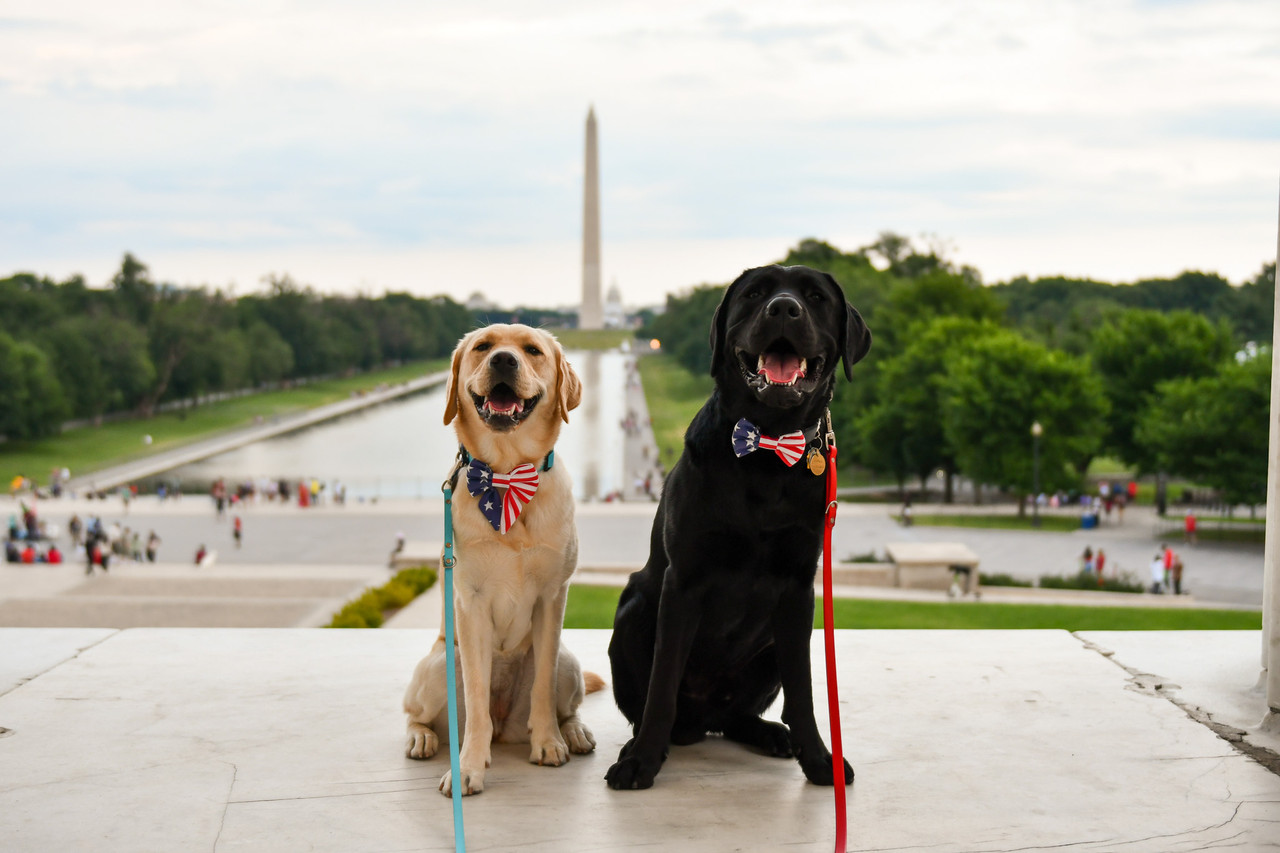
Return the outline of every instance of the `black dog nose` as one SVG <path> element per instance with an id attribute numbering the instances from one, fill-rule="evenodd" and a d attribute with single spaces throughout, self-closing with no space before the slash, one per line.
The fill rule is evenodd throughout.
<path id="1" fill-rule="evenodd" d="M 506 351 L 500 351 L 493 354 L 489 360 L 489 364 L 492 369 L 502 371 L 513 371 L 517 369 L 518 363 L 514 354 Z"/>
<path id="2" fill-rule="evenodd" d="M 803 310 L 801 303 L 795 298 L 788 294 L 781 294 L 771 298 L 766 307 L 766 315 L 770 317 L 780 317 L 794 319 L 801 317 Z"/>

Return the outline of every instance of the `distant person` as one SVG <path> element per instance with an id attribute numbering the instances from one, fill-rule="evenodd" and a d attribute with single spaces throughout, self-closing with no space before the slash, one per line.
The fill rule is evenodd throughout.
<path id="1" fill-rule="evenodd" d="M 216 518 L 221 519 L 224 517 L 227 497 L 225 482 L 223 478 L 219 478 L 211 485 L 211 496 L 215 503 Z"/>
<path id="2" fill-rule="evenodd" d="M 1150 592 L 1153 594 L 1161 594 L 1165 574 L 1164 561 L 1164 554 L 1163 549 L 1155 553 L 1150 565 L 1151 585 Z"/>
<path id="3" fill-rule="evenodd" d="M 9 563 L 17 563 L 21 562 L 21 552 L 15 539 L 10 538 L 6 539 L 5 546 L 6 561 Z"/>
<path id="4" fill-rule="evenodd" d="M 239 549 L 242 543 L 242 520 L 241 516 L 237 515 L 233 519 L 233 536 L 236 548 Z"/>
<path id="5" fill-rule="evenodd" d="M 1094 558 L 1091 546 L 1086 546 L 1080 558 L 1080 571 L 1085 574 L 1091 574 L 1094 570 Z"/>
<path id="6" fill-rule="evenodd" d="M 159 545 L 161 540 L 154 530 L 150 530 L 146 546 L 146 558 L 148 562 L 155 563 Z"/>
<path id="7" fill-rule="evenodd" d="M 1171 569 L 1172 588 L 1175 595 L 1182 595 L 1182 582 L 1184 567 L 1181 557 L 1175 554 Z"/>
<path id="8" fill-rule="evenodd" d="M 1185 541 L 1190 545 L 1195 546 L 1197 539 L 1197 519 L 1193 511 L 1188 511 L 1184 520 L 1184 527 Z"/>
<path id="9" fill-rule="evenodd" d="M 93 575 L 95 565 L 102 565 L 105 572 L 108 558 L 102 546 L 102 540 L 94 535 L 90 535 L 85 545 L 85 554 L 86 558 L 85 575 Z"/>
<path id="10" fill-rule="evenodd" d="M 204 544 L 201 544 L 198 549 L 195 555 L 195 564 L 198 568 L 202 564 L 208 553 Z"/>
<path id="11" fill-rule="evenodd" d="M 63 561 L 63 556 L 56 544 L 51 544 L 45 556 L 47 564 L 61 564 Z"/>
<path id="12" fill-rule="evenodd" d="M 403 531 L 397 531 L 395 538 L 395 544 L 388 557 L 388 566 L 394 568 L 396 564 L 396 559 L 403 551 L 405 547 L 405 535 Z"/>
<path id="13" fill-rule="evenodd" d="M 1103 575 L 1106 558 L 1105 552 L 1100 548 L 1096 554 L 1095 563 L 1095 569 L 1099 586 L 1103 586 Z"/>
<path id="14" fill-rule="evenodd" d="M 83 538 L 83 523 L 77 513 L 73 515 L 68 523 L 68 530 L 71 542 L 73 548 L 77 548 L 82 544 Z"/>
<path id="15" fill-rule="evenodd" d="M 36 561 L 36 551 L 34 546 L 29 539 L 26 546 L 23 550 L 21 556 L 21 562 L 24 564 L 34 564 Z"/>
<path id="16" fill-rule="evenodd" d="M 900 512 L 900 518 L 902 526 L 909 527 L 913 525 L 913 509 L 911 499 L 906 498 Z"/>

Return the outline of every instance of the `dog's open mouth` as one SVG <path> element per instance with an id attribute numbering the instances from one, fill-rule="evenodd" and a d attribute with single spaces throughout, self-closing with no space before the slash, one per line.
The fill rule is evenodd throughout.
<path id="1" fill-rule="evenodd" d="M 476 408 L 481 417 L 490 428 L 500 430 L 508 429 L 519 424 L 531 414 L 541 398 L 541 394 L 528 398 L 521 398 L 508 384 L 500 383 L 492 387 L 487 396 L 471 393 Z"/>
<path id="2" fill-rule="evenodd" d="M 816 385 L 823 372 L 826 360 L 821 356 L 808 358 L 800 354 L 791 342 L 782 337 L 769 344 L 762 352 L 754 353 L 738 348 L 737 354 L 747 386 L 760 393 L 772 387 L 793 388 L 803 391 Z"/>

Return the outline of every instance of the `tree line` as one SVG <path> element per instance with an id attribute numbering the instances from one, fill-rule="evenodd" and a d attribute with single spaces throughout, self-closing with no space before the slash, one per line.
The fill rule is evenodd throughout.
<path id="1" fill-rule="evenodd" d="M 831 273 L 866 319 L 875 339 L 870 356 L 856 367 L 854 383 L 838 382 L 831 408 L 843 458 L 896 478 L 900 487 L 942 473 L 948 501 L 956 474 L 1025 498 L 1038 485 L 1042 492 L 1079 489 L 1092 460 L 1105 454 L 1138 474 L 1167 473 L 1215 488 L 1229 504 L 1262 504 L 1266 484 L 1275 264 L 1266 264 L 1253 280 L 1234 286 L 1218 275 L 1196 272 L 1122 285 L 1060 278 L 1025 279 L 984 286 L 977 270 L 952 264 L 937 247 L 919 247 L 908 238 L 886 232 L 870 245 L 846 252 L 819 240 L 803 240 L 779 263 L 807 265 Z M 710 363 L 708 325 L 725 285 L 705 285 L 668 297 L 665 311 L 645 329 L 690 371 L 707 373 Z"/>
<path id="2" fill-rule="evenodd" d="M 284 276 L 270 278 L 265 293 L 235 297 L 207 288 L 182 288 L 152 280 L 147 266 L 127 253 L 108 288 L 90 288 L 80 275 L 61 282 L 24 273 L 0 280 L 0 437 L 27 439 L 54 434 L 71 418 L 92 419 L 110 413 L 132 411 L 147 417 L 166 401 L 198 398 L 204 395 L 447 355 L 475 322 L 470 310 L 443 295 L 425 299 L 393 292 L 379 298 L 322 296 Z"/>

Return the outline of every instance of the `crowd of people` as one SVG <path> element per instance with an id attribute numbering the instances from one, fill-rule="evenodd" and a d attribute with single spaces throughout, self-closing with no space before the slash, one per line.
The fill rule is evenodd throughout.
<path id="1" fill-rule="evenodd" d="M 86 574 L 92 574 L 97 567 L 107 572 L 113 560 L 124 559 L 136 562 L 156 562 L 161 539 L 154 529 L 143 540 L 141 532 L 116 522 L 106 525 L 99 516 L 89 516 L 86 521 L 74 513 L 67 523 L 69 547 L 65 554 L 56 542 L 57 527 L 40 520 L 34 506 L 20 501 L 21 520 L 16 513 L 10 515 L 5 543 L 5 558 L 8 563 L 35 564 L 60 564 L 66 561 L 68 553 L 84 556 Z"/>
<path id="2" fill-rule="evenodd" d="M 24 501 L 19 504 L 19 513 L 10 514 L 5 542 L 5 558 L 8 563 L 62 563 L 65 557 L 51 537 L 56 530 L 38 518 L 35 508 Z"/>
<path id="3" fill-rule="evenodd" d="M 227 509 L 259 501 L 289 503 L 296 498 L 297 505 L 304 508 L 321 504 L 327 500 L 338 506 L 346 505 L 347 486 L 339 480 L 326 483 L 316 478 L 300 478 L 296 482 L 286 478 L 248 478 L 230 487 L 225 478 L 219 477 L 210 485 L 210 495 L 213 500 L 218 517 L 223 517 Z"/>

